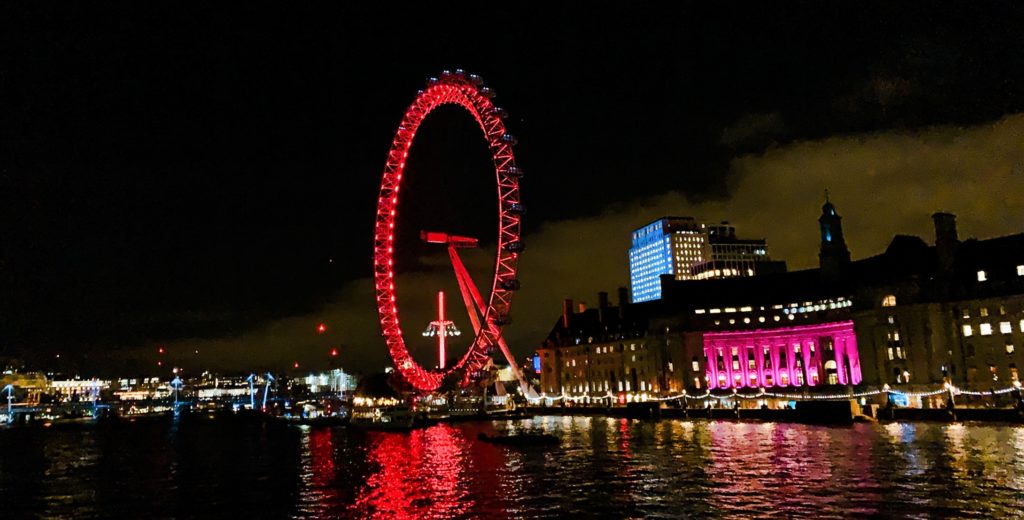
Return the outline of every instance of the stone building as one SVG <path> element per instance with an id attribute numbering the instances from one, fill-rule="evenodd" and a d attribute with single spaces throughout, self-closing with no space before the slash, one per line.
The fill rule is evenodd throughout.
<path id="1" fill-rule="evenodd" d="M 819 268 L 751 277 L 703 280 L 680 280 L 662 275 L 660 300 L 631 304 L 621 288 L 618 307 L 610 307 L 603 292 L 598 308 L 574 310 L 570 300 L 540 350 L 542 392 L 548 395 L 621 402 L 688 393 L 782 391 L 814 396 L 887 388 L 912 396 L 950 386 L 965 390 L 985 391 L 1018 385 L 1024 360 L 1024 234 L 981 240 L 959 241 L 953 214 L 933 214 L 936 236 L 933 246 L 914 236 L 897 235 L 883 253 L 853 262 L 846 244 L 836 206 L 826 200 L 820 220 Z M 911 404 L 938 406 L 944 395 L 934 395 Z"/>

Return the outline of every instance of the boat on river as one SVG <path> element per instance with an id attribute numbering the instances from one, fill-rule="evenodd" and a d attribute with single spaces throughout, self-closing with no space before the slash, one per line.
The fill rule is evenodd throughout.
<path id="1" fill-rule="evenodd" d="M 359 428 L 377 430 L 408 430 L 416 426 L 416 414 L 407 407 L 361 407 L 352 409 L 349 425 Z"/>

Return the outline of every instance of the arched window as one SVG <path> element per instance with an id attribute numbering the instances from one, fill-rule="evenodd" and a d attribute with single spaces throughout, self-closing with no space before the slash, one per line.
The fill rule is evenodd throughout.
<path id="1" fill-rule="evenodd" d="M 895 295 L 890 294 L 883 297 L 881 304 L 884 307 L 892 307 L 896 306 L 896 299 Z"/>

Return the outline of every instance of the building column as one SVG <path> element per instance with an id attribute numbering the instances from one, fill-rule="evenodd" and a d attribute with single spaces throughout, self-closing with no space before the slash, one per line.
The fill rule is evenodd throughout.
<path id="1" fill-rule="evenodd" d="M 850 369 L 850 380 L 851 384 L 859 384 L 862 380 L 858 348 L 855 334 L 849 333 L 844 336 L 845 344 L 845 353 Z"/>
<path id="2" fill-rule="evenodd" d="M 795 375 L 796 373 L 795 369 L 796 361 L 795 344 L 793 338 L 787 338 L 786 343 L 787 367 L 786 371 L 790 386 L 795 386 L 797 383 Z"/>
<path id="3" fill-rule="evenodd" d="M 814 386 L 811 379 L 811 359 L 810 346 L 814 340 L 809 337 L 804 337 L 801 341 L 801 351 L 803 362 L 803 369 L 805 382 L 803 383 L 807 386 Z"/>
<path id="4" fill-rule="evenodd" d="M 706 348 L 704 349 L 707 378 L 707 386 L 709 390 L 716 388 L 718 384 L 717 359 L 716 351 L 714 346 Z"/>
<path id="5" fill-rule="evenodd" d="M 780 372 L 779 368 L 779 364 L 781 356 L 781 351 L 782 347 L 777 343 L 777 340 L 773 340 L 773 342 L 770 346 L 770 353 L 772 364 L 773 386 L 781 386 L 779 376 Z"/>
<path id="6" fill-rule="evenodd" d="M 834 359 L 838 376 L 838 380 L 841 385 L 845 385 L 849 384 L 846 371 L 845 348 L 845 336 L 832 336 Z"/>
<path id="7" fill-rule="evenodd" d="M 757 351 L 754 352 L 755 358 L 755 362 L 757 373 L 758 386 L 762 388 L 766 387 L 764 360 L 764 356 L 766 345 L 762 344 L 756 345 L 753 348 Z"/>
<path id="8" fill-rule="evenodd" d="M 726 385 L 722 388 L 733 388 L 734 386 L 733 371 L 731 345 L 729 344 L 725 344 L 722 349 L 723 363 L 726 370 Z"/>
<path id="9" fill-rule="evenodd" d="M 740 365 L 741 380 L 741 384 L 736 386 L 738 389 L 749 385 L 748 363 L 747 350 L 746 346 L 742 345 L 737 346 L 738 352 L 738 357 Z"/>

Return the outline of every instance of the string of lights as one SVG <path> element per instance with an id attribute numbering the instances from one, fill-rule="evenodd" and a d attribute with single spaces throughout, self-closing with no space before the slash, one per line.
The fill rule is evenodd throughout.
<path id="1" fill-rule="evenodd" d="M 880 389 L 849 393 L 819 394 L 792 394 L 769 392 L 762 388 L 757 394 L 746 394 L 734 392 L 730 394 L 713 394 L 709 391 L 698 395 L 691 395 L 684 391 L 680 394 L 663 397 L 650 397 L 639 400 L 658 402 L 672 401 L 684 399 L 695 401 L 710 399 L 724 400 L 736 398 L 741 399 L 750 399 L 771 398 L 800 401 L 856 399 L 884 394 L 923 398 L 944 394 L 973 396 L 980 397 L 1007 394 L 1021 389 L 1020 382 L 1014 382 L 1013 386 L 987 391 L 975 391 L 962 389 L 947 383 L 937 390 L 916 392 L 892 389 L 885 385 Z M 542 399 L 553 402 L 562 400 L 577 402 L 588 400 L 609 399 L 614 400 L 615 396 L 611 391 L 596 395 L 588 393 L 577 396 L 564 395 L 552 396 L 543 395 L 527 400 L 532 403 L 539 403 Z M 633 399 L 641 398 L 642 394 Z"/>

